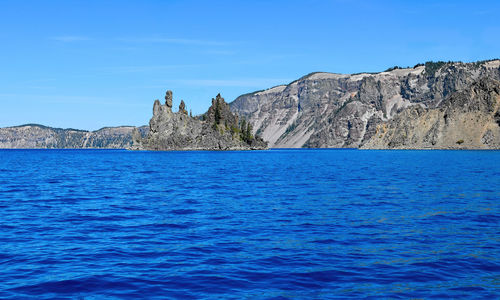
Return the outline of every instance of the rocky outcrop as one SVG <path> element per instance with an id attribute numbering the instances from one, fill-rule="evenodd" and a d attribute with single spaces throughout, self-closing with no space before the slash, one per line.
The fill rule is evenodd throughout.
<path id="1" fill-rule="evenodd" d="M 0 128 L 0 148 L 7 149 L 78 149 L 94 148 L 101 149 L 124 149 L 132 147 L 134 131 L 137 137 L 145 136 L 148 128 L 144 126 L 139 128 L 130 126 L 112 127 L 108 127 L 95 131 L 86 131 L 82 130 L 54 128 L 36 124 L 29 124 L 15 127 Z"/>
<path id="2" fill-rule="evenodd" d="M 254 132 L 260 134 L 268 142 L 270 147 L 281 148 L 290 148 L 307 147 L 324 148 L 361 147 L 377 134 L 377 129 L 395 118 L 410 107 L 414 110 L 439 108 L 443 106 L 443 101 L 456 92 L 466 89 L 482 78 L 500 80 L 500 59 L 473 63 L 430 62 L 410 68 L 395 68 L 379 73 L 345 74 L 313 73 L 303 77 L 287 85 L 278 86 L 270 89 L 240 96 L 230 104 L 232 110 L 248 120 L 254 125 Z M 490 140 L 490 134 L 486 134 L 485 140 Z"/>
<path id="3" fill-rule="evenodd" d="M 165 98 L 165 103 L 163 106 L 159 100 L 155 100 L 153 108 L 153 115 L 149 125 L 149 132 L 144 139 L 137 139 L 134 144 L 133 149 L 162 150 L 236 150 L 259 149 L 267 149 L 267 144 L 262 139 L 251 133 L 251 126 L 243 120 L 239 120 L 238 116 L 232 113 L 229 106 L 219 94 L 215 99 L 212 99 L 212 105 L 205 114 L 199 117 L 193 117 L 187 114 L 184 101 L 181 101 L 178 112 L 172 112 L 172 91 L 167 91 Z"/>
<path id="4" fill-rule="evenodd" d="M 391 149 L 432 149 L 436 148 L 443 149 L 500 149 L 500 82 L 489 78 L 482 78 L 463 90 L 450 95 L 436 108 L 426 108 L 419 106 L 413 106 L 408 108 L 388 122 L 382 123 L 377 126 L 372 138 L 364 144 L 362 148 Z"/>

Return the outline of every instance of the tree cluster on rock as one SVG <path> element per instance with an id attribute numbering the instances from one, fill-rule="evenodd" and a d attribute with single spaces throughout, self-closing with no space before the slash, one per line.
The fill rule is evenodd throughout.
<path id="1" fill-rule="evenodd" d="M 212 97 L 212 104 L 205 115 L 205 120 L 212 125 L 215 130 L 224 130 L 229 129 L 231 125 L 237 126 L 239 122 L 238 121 L 238 116 L 232 113 L 229 106 L 225 101 L 223 97 L 219 93 L 214 100 Z"/>
<path id="2" fill-rule="evenodd" d="M 244 120 L 240 122 L 238 116 L 230 111 L 230 107 L 219 94 L 212 100 L 212 104 L 206 113 L 199 117 L 189 117 L 185 103 L 181 100 L 178 113 L 172 112 L 173 99 L 171 91 L 167 91 L 165 98 L 165 105 L 161 105 L 156 99 L 153 111 L 153 116 L 150 122 L 150 130 L 147 137 L 137 143 L 137 149 L 165 150 L 227 150 L 236 149 L 240 150 L 251 149 L 266 149 L 268 144 L 260 138 L 252 135 L 252 125 Z"/>
<path id="3" fill-rule="evenodd" d="M 244 119 L 242 119 L 240 126 L 240 136 L 242 140 L 249 144 L 251 144 L 254 139 L 254 137 L 252 134 L 252 125 Z"/>

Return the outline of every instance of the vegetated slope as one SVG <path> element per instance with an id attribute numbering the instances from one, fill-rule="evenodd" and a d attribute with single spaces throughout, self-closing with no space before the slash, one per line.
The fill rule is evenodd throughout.
<path id="1" fill-rule="evenodd" d="M 322 148 L 361 147 L 374 136 L 381 124 L 389 122 L 409 107 L 428 109 L 439 108 L 447 97 L 454 93 L 468 88 L 482 78 L 500 80 L 500 59 L 472 63 L 450 62 L 433 62 L 417 65 L 413 68 L 394 68 L 378 73 L 347 74 L 313 73 L 303 77 L 287 85 L 279 86 L 263 91 L 242 95 L 230 104 L 232 110 L 252 123 L 255 132 L 261 134 L 271 147 L 303 147 Z M 439 148 L 441 144 L 436 142 L 432 147 Z"/>
<path id="2" fill-rule="evenodd" d="M 74 149 L 89 148 L 112 149 L 122 149 L 129 148 L 133 142 L 133 133 L 136 128 L 138 135 L 146 135 L 148 128 L 145 126 L 137 128 L 132 126 L 110 127 L 106 127 L 96 131 L 86 131 L 82 130 L 54 128 L 36 124 L 28 124 L 12 127 L 0 128 L 0 148 L 49 149 Z"/>

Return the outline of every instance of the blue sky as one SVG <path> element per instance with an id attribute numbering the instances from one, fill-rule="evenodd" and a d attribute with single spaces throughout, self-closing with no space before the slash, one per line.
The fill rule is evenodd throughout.
<path id="1" fill-rule="evenodd" d="M 0 1 L 0 127 L 31 123 L 92 130 L 107 126 L 147 124 L 151 116 L 154 99 L 163 99 L 166 89 L 173 90 L 175 108 L 182 98 L 195 115 L 204 112 L 210 104 L 210 99 L 220 92 L 227 102 L 234 100 L 238 95 L 287 83 L 313 71 L 348 73 L 381 71 L 395 65 L 408 66 L 431 60 L 450 60 L 473 61 L 500 57 L 500 24 L 498 20 L 500 1 L 358 1 L 354 0 L 310 1 L 51 1 L 18 1 Z"/>

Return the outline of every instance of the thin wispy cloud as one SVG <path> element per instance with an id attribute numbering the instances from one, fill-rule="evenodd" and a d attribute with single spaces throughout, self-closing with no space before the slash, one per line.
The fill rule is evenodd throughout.
<path id="1" fill-rule="evenodd" d="M 198 39 L 172 38 L 160 37 L 126 37 L 124 38 L 117 38 L 116 40 L 118 41 L 132 43 L 160 43 L 173 44 L 186 45 L 207 46 L 223 46 L 232 44 L 232 43 L 221 41 L 208 40 Z"/>
<path id="2" fill-rule="evenodd" d="M 484 16 L 494 14 L 494 12 L 490 10 L 477 10 L 472 12 L 475 15 L 480 16 Z"/>
<path id="3" fill-rule="evenodd" d="M 149 72 L 169 70 L 175 70 L 184 69 L 197 68 L 207 66 L 202 64 L 180 64 L 178 65 L 156 65 L 134 66 L 126 66 L 114 67 L 104 68 L 104 71 L 108 71 L 120 73 L 134 73 Z"/>
<path id="4" fill-rule="evenodd" d="M 90 38 L 85 36 L 69 35 L 65 35 L 63 36 L 56 36 L 49 38 L 52 40 L 63 42 L 71 42 L 86 41 L 90 40 Z"/>
<path id="5" fill-rule="evenodd" d="M 292 79 L 286 78 L 250 78 L 246 79 L 186 79 L 172 80 L 168 82 L 184 85 L 196 86 L 215 87 L 268 87 L 281 84 L 287 84 L 292 81 Z"/>
<path id="6" fill-rule="evenodd" d="M 56 84 L 57 82 L 55 78 L 37 78 L 35 79 L 28 79 L 24 81 L 20 81 L 16 84 L 9 84 L 9 88 L 14 88 L 22 90 L 49 90 L 54 89 L 56 88 Z"/>
<path id="7" fill-rule="evenodd" d="M 227 50 L 204 50 L 206 51 L 201 51 L 202 54 L 215 55 L 227 56 L 231 55 L 235 55 L 236 53 L 235 51 Z"/>
<path id="8" fill-rule="evenodd" d="M 134 86 L 134 88 L 148 89 L 152 89 L 163 88 L 167 86 L 178 86 L 201 87 L 230 87 L 253 88 L 267 88 L 278 85 L 287 84 L 293 81 L 293 79 L 287 78 L 250 78 L 246 79 L 242 78 L 243 79 L 177 79 L 162 81 L 164 82 L 148 85 Z"/>
<path id="9" fill-rule="evenodd" d="M 66 105 L 70 104 L 72 105 L 76 104 L 81 105 L 96 105 L 117 106 L 115 105 L 134 107 L 149 107 L 149 102 L 142 101 L 134 102 L 124 102 L 123 99 L 116 99 L 104 97 L 94 96 L 81 96 L 61 95 L 55 94 L 51 95 L 41 94 L 8 93 L 7 93 L 0 93 L 0 99 L 3 101 L 8 101 L 17 102 L 21 99 L 30 99 L 30 101 L 35 102 L 47 104 L 62 104 Z"/>
<path id="10" fill-rule="evenodd" d="M 31 85 L 23 87 L 27 89 L 38 90 L 52 90 L 56 88 L 55 86 L 51 86 L 35 85 Z"/>

